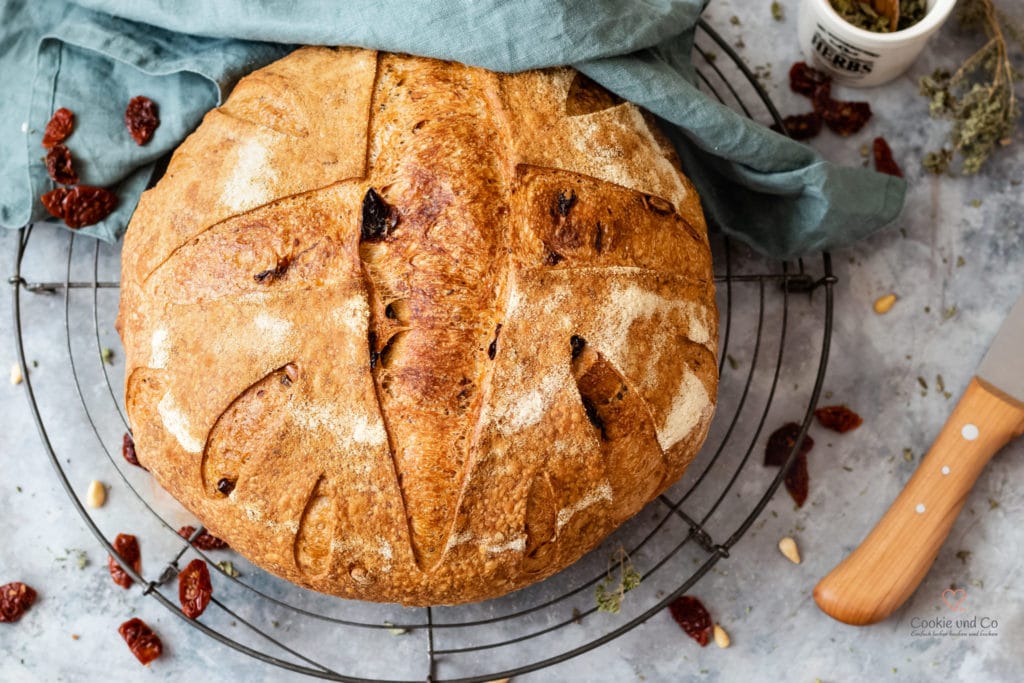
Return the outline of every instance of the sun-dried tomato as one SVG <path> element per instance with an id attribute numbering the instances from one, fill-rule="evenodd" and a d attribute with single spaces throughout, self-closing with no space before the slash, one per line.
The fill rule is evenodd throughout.
<path id="1" fill-rule="evenodd" d="M 770 435 L 766 446 L 764 464 L 766 466 L 782 466 L 795 445 L 800 429 L 800 425 L 794 422 L 790 422 L 783 425 Z M 814 442 L 810 435 L 805 435 L 800 448 L 800 453 L 805 455 L 813 448 Z"/>
<path id="2" fill-rule="evenodd" d="M 784 480 L 785 487 L 792 497 L 798 508 L 802 507 L 807 498 L 809 491 L 809 474 L 806 453 L 800 452 L 787 471 Z"/>
<path id="3" fill-rule="evenodd" d="M 6 622 L 11 623 L 18 621 L 22 616 L 34 603 L 37 596 L 36 591 L 29 586 L 21 582 L 11 582 L 0 587 L 0 623 Z"/>
<path id="4" fill-rule="evenodd" d="M 861 130 L 871 117 L 872 113 L 868 102 L 846 102 L 831 100 L 820 112 L 824 123 L 833 131 L 842 136 L 849 136 Z"/>
<path id="5" fill-rule="evenodd" d="M 810 96 L 814 111 L 821 114 L 832 105 L 834 101 L 831 96 L 831 81 L 824 81 L 816 86 Z"/>
<path id="6" fill-rule="evenodd" d="M 73 131 L 74 123 L 74 116 L 72 111 L 66 108 L 59 108 L 52 116 L 45 129 L 41 144 L 45 148 L 49 149 L 56 144 L 61 142 L 68 138 Z"/>
<path id="7" fill-rule="evenodd" d="M 133 438 L 127 431 L 123 436 L 122 445 L 122 457 L 130 464 L 145 469 L 140 463 L 138 459 Z"/>
<path id="8" fill-rule="evenodd" d="M 160 123 L 157 104 L 148 98 L 143 96 L 138 96 L 131 99 L 125 111 L 125 122 L 131 136 L 138 145 L 145 145 L 151 138 Z"/>
<path id="9" fill-rule="evenodd" d="M 670 613 L 672 617 L 686 633 L 703 647 L 707 645 L 712 634 L 713 624 L 709 613 L 700 600 L 694 597 L 684 595 L 669 604 Z"/>
<path id="10" fill-rule="evenodd" d="M 822 407 L 815 410 L 815 415 L 822 426 L 840 433 L 844 433 L 860 426 L 863 421 L 859 415 L 844 405 L 829 406 Z"/>
<path id="11" fill-rule="evenodd" d="M 113 545 L 121 560 L 131 566 L 137 575 L 141 569 L 141 555 L 136 536 L 128 534 L 118 534 Z M 130 588 L 133 583 L 132 579 L 113 556 L 109 556 L 108 567 L 113 581 L 124 588 Z"/>
<path id="12" fill-rule="evenodd" d="M 56 218 L 63 219 L 63 201 L 68 192 L 68 189 L 60 187 L 43 194 L 39 199 L 49 213 Z"/>
<path id="13" fill-rule="evenodd" d="M 228 544 L 223 540 L 215 536 L 205 530 L 192 541 L 192 545 L 196 548 L 207 551 L 224 549 L 228 548 Z M 191 526 L 183 526 L 178 530 L 178 534 L 188 540 L 195 532 L 195 527 Z"/>
<path id="14" fill-rule="evenodd" d="M 58 184 L 67 185 L 78 185 L 79 179 L 73 168 L 72 156 L 69 149 L 64 144 L 56 144 L 49 149 L 46 158 L 46 163 L 47 171 L 51 179 Z"/>
<path id="15" fill-rule="evenodd" d="M 771 128 L 777 132 L 787 134 L 792 138 L 798 140 L 804 140 L 812 138 L 819 134 L 821 130 L 823 122 L 821 116 L 815 112 L 811 112 L 806 114 L 786 116 L 783 120 L 785 127 L 785 132 L 777 124 L 773 124 Z"/>
<path id="16" fill-rule="evenodd" d="M 68 227 L 75 229 L 97 223 L 107 217 L 117 205 L 117 196 L 103 188 L 83 185 L 79 185 L 69 189 L 62 202 L 63 219 Z"/>
<path id="17" fill-rule="evenodd" d="M 120 625 L 118 631 L 128 646 L 130 650 L 140 663 L 147 666 L 162 654 L 162 643 L 160 639 L 145 622 L 138 618 L 133 618 Z"/>
<path id="18" fill-rule="evenodd" d="M 808 96 L 813 95 L 816 87 L 823 83 L 827 83 L 831 80 L 827 74 L 811 67 L 806 62 L 798 62 L 793 64 L 789 72 L 790 89 L 794 92 Z"/>
<path id="19" fill-rule="evenodd" d="M 873 141 L 873 153 L 875 169 L 879 172 L 899 177 L 903 177 L 903 173 L 898 164 L 894 160 L 891 148 L 883 137 L 876 137 Z"/>
<path id="20" fill-rule="evenodd" d="M 212 595 L 212 585 L 208 568 L 206 562 L 201 559 L 194 559 L 178 574 L 179 592 L 179 599 L 184 614 L 192 619 L 198 618 L 203 612 L 209 603 Z"/>
<path id="21" fill-rule="evenodd" d="M 386 203 L 374 188 L 369 188 L 363 199 L 360 230 L 361 240 L 373 242 L 384 240 L 397 225 L 399 218 L 398 211 L 392 206 Z"/>

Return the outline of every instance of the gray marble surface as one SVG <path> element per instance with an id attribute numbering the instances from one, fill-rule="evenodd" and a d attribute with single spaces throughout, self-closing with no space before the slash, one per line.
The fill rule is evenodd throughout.
<path id="1" fill-rule="evenodd" d="M 945 126 L 927 119 L 925 101 L 916 95 L 916 77 L 966 55 L 971 41 L 948 25 L 906 76 L 887 86 L 861 93 L 840 89 L 839 96 L 868 98 L 876 114 L 866 130 L 847 140 L 826 133 L 814 143 L 832 160 L 859 165 L 861 144 L 885 134 L 911 183 L 906 208 L 897 225 L 833 257 L 836 274 L 834 338 L 824 389 L 830 401 L 847 403 L 864 415 L 864 426 L 842 437 L 811 426 L 817 444 L 810 458 L 811 496 L 799 511 L 781 491 L 730 553 L 692 588 L 733 638 L 730 649 L 699 648 L 663 613 L 591 653 L 515 680 L 564 681 L 786 680 L 1015 681 L 1024 679 L 1024 536 L 1019 523 L 1024 495 L 1012 482 L 1024 479 L 1024 441 L 1008 446 L 983 472 L 932 570 L 909 602 L 884 623 L 860 629 L 835 623 L 815 608 L 810 590 L 866 533 L 900 489 L 946 418 L 1006 312 L 1024 289 L 1024 231 L 1019 183 L 1024 177 L 1021 133 L 981 174 L 966 179 L 923 175 L 917 160 L 942 141 Z M 5 382 L 0 383 L 0 583 L 20 579 L 38 588 L 41 599 L 19 624 L 0 626 L 0 681 L 221 680 L 307 680 L 220 645 L 140 593 L 115 588 L 107 577 L 105 553 L 72 506 L 40 442 L 23 387 Z M 98 346 L 115 348 L 114 364 L 106 370 L 116 387 L 120 381 L 119 345 L 112 329 L 116 290 L 97 294 L 98 325 L 93 327 L 91 291 L 78 292 L 68 301 L 68 323 L 84 404 L 70 383 L 64 295 L 22 294 L 22 317 L 33 384 L 52 445 L 79 497 L 92 477 L 111 484 L 110 503 L 93 517 L 108 536 L 129 526 L 144 539 L 145 575 L 154 580 L 178 545 L 129 491 L 129 483 L 173 525 L 189 522 L 188 515 L 147 482 L 142 472 L 115 468 L 120 420 L 95 353 Z M 239 622 L 258 620 L 275 638 L 344 670 L 368 676 L 424 677 L 423 631 L 397 636 L 378 631 L 352 633 L 322 626 L 287 611 L 250 603 L 244 589 L 216 575 L 217 593 L 232 612 L 212 607 L 203 623 L 260 650 L 272 649 Z M 808 108 L 785 87 L 787 66 L 796 59 L 796 0 L 784 0 L 785 21 L 772 21 L 768 2 L 714 2 L 707 17 L 730 40 L 746 44 L 740 51 L 752 66 L 770 65 L 765 81 L 784 114 Z M 766 432 L 754 438 L 778 349 L 779 293 L 767 288 L 767 328 L 751 393 L 730 443 L 755 442 L 752 459 L 706 526 L 718 542 L 734 531 L 768 485 L 773 473 L 758 464 Z M 803 414 L 816 371 L 822 324 L 823 297 L 792 297 L 783 368 L 764 431 Z M 466 667 L 542 658 L 601 634 L 652 604 L 707 558 L 691 544 L 631 596 L 619 617 L 598 614 L 487 661 L 466 659 Z M 733 369 L 727 364 L 712 442 L 722 441 L 753 359 L 758 289 L 743 286 L 734 291 Z M 912 619 L 950 615 L 940 594 L 952 584 L 967 590 L 966 615 L 998 620 L 995 636 L 922 636 L 913 634 Z M 288 589 L 233 557 L 249 584 L 294 603 L 337 615 L 398 622 L 422 618 L 421 611 L 339 605 Z M 135 663 L 116 634 L 116 626 L 131 615 L 142 616 L 162 634 L 167 654 L 147 670 Z M 65 278 L 67 238 L 45 227 L 33 234 L 25 269 L 35 278 Z M 498 614 L 562 588 L 604 563 L 606 548 L 567 575 L 524 595 L 475 610 L 476 616 Z M 118 250 L 77 242 L 72 260 L 73 278 L 91 277 L 95 254 L 100 279 L 115 279 Z M 690 515 L 707 512 L 743 453 L 740 448 L 682 506 Z M 16 357 L 10 302 L 0 311 L 0 360 L 5 374 Z M 655 504 L 616 537 L 628 544 L 666 512 Z M 796 537 L 805 561 L 795 566 L 780 555 L 775 544 L 786 534 Z M 18 236 L 0 233 L 4 275 L 12 272 Z M 633 558 L 645 571 L 668 545 L 659 540 Z M 870 309 L 876 297 L 892 292 L 900 297 L 889 315 L 878 316 Z M 462 635 L 466 643 L 515 632 L 480 628 Z M 740 251 L 736 263 L 758 273 L 766 265 Z M 695 480 L 696 467 L 670 495 L 674 498 Z M 556 622 L 563 614 L 539 616 L 529 627 Z M 820 260 L 808 259 L 810 272 L 820 274 Z M 578 604 L 585 608 L 593 595 L 585 590 Z M 458 613 L 440 610 L 437 619 L 456 618 Z M 680 538 L 678 519 L 665 526 Z M 442 661 L 439 674 L 457 674 Z M 97 416 L 85 408 L 107 405 Z M 936 386 L 939 374 L 949 397 Z"/>

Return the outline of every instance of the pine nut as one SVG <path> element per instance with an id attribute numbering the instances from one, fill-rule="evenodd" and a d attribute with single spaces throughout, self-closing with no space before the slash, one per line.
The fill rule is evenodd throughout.
<path id="1" fill-rule="evenodd" d="M 104 485 L 98 480 L 92 480 L 89 485 L 87 492 L 86 501 L 91 508 L 100 508 L 106 503 L 106 490 Z"/>
<path id="2" fill-rule="evenodd" d="M 887 313 L 891 310 L 897 299 L 895 294 L 891 293 L 878 298 L 874 303 L 874 311 L 880 315 Z"/>
<path id="3" fill-rule="evenodd" d="M 778 546 L 781 553 L 789 560 L 796 564 L 801 564 L 801 559 L 797 545 L 794 539 L 790 537 L 785 537 L 780 540 Z"/>

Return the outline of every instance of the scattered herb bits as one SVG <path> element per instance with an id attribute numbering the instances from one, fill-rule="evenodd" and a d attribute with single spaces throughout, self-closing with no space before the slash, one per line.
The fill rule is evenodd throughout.
<path id="1" fill-rule="evenodd" d="M 1024 32 L 1021 26 L 1013 22 L 1008 14 L 997 10 L 992 0 L 972 0 L 959 3 L 959 20 L 963 27 L 983 30 L 987 39 L 974 54 L 966 58 L 955 71 L 939 69 L 919 80 L 919 93 L 928 99 L 930 117 L 950 120 L 949 145 L 926 155 L 922 162 L 929 173 L 942 174 L 949 170 L 954 154 L 958 153 L 962 160 L 962 173 L 966 175 L 978 172 L 998 147 L 1007 146 L 1012 143 L 1020 113 L 1015 87 L 1019 75 L 1011 60 L 1010 40 L 1019 41 Z"/>
<path id="2" fill-rule="evenodd" d="M 626 593 L 640 585 L 641 575 L 632 564 L 624 549 L 620 547 L 609 560 L 609 567 L 605 578 L 596 587 L 596 601 L 598 610 L 611 613 L 616 613 L 620 611 L 623 598 Z"/>

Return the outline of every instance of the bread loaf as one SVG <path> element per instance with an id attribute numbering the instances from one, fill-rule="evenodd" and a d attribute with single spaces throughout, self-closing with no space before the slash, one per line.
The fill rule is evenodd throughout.
<path id="1" fill-rule="evenodd" d="M 717 318 L 707 235 L 697 196 L 650 116 L 567 68 L 503 75 L 452 63 L 356 49 L 306 47 L 248 76 L 177 150 L 162 180 L 143 196 L 124 240 L 119 328 L 126 350 L 126 404 L 140 462 L 209 529 L 259 566 L 303 586 L 340 596 L 417 605 L 466 602 L 497 596 L 548 576 L 575 561 L 682 475 L 706 436 L 717 390 Z"/>

